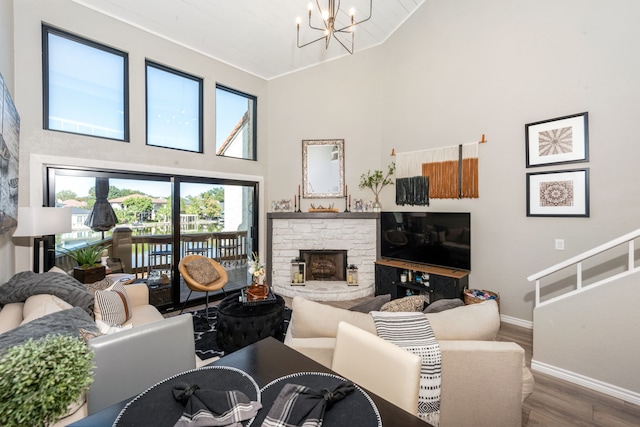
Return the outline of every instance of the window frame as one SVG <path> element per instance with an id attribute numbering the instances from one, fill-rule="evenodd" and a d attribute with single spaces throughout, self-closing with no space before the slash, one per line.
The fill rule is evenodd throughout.
<path id="1" fill-rule="evenodd" d="M 251 102 L 252 106 L 251 128 L 252 140 L 249 147 L 253 153 L 253 158 L 245 157 L 240 157 L 226 156 L 223 154 L 218 154 L 217 137 L 218 136 L 214 136 L 215 140 L 214 148 L 215 146 L 216 157 L 232 158 L 236 159 L 254 161 L 258 161 L 257 139 L 257 123 L 258 119 L 257 106 L 257 96 L 249 94 L 245 92 L 231 88 L 220 83 L 216 83 L 215 88 L 216 90 L 222 90 L 232 94 L 244 97 Z M 219 106 L 217 97 L 216 95 L 215 108 L 215 114 L 217 115 Z M 217 116 L 216 118 L 216 124 L 214 132 L 214 135 L 217 133 Z"/>
<path id="2" fill-rule="evenodd" d="M 43 96 L 43 129 L 49 131 L 66 133 L 123 142 L 130 142 L 129 74 L 129 62 L 128 53 L 106 45 L 60 29 L 44 23 L 42 23 L 42 80 L 43 88 L 42 92 Z M 64 38 L 77 43 L 121 57 L 123 60 L 123 139 L 64 130 L 56 129 L 51 129 L 49 123 L 49 102 L 50 98 L 49 63 L 49 33 Z"/>
<path id="3" fill-rule="evenodd" d="M 203 91 L 204 83 L 202 78 L 159 63 L 149 59 L 145 59 L 145 66 L 145 146 L 152 147 L 204 154 L 204 137 L 203 112 L 204 96 Z M 191 80 L 195 81 L 198 85 L 198 147 L 197 151 L 185 148 L 170 147 L 159 145 L 149 143 L 149 90 L 148 71 L 149 67 L 153 68 Z"/>

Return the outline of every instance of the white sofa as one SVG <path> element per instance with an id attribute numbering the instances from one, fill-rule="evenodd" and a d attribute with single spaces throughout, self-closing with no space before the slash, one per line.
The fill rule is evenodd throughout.
<path id="1" fill-rule="evenodd" d="M 441 348 L 442 357 L 441 404 L 440 423 L 441 427 L 454 426 L 520 426 L 522 421 L 522 403 L 533 390 L 533 376 L 525 365 L 524 350 L 516 343 L 495 341 L 500 325 L 500 321 L 497 304 L 493 300 L 469 305 L 440 312 L 426 314 Z M 296 297 L 292 300 L 292 316 L 285 340 L 285 344 L 330 368 L 338 325 L 342 320 L 376 335 L 375 323 L 369 314 L 342 309 Z M 366 355 L 354 355 L 354 363 L 366 363 Z"/>

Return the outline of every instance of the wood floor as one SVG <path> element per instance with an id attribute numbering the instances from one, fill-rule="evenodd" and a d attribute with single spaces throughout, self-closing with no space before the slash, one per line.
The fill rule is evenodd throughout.
<path id="1" fill-rule="evenodd" d="M 537 372 L 533 372 L 535 383 L 534 391 L 523 404 L 522 427 L 550 427 L 573 426 L 598 427 L 640 427 L 640 406 L 635 405 L 583 387 Z M 515 342 L 525 349 L 526 366 L 530 366 L 533 347 L 533 331 L 529 329 L 507 324 L 503 322 L 498 335 L 498 340 Z M 358 300 L 331 302 L 326 303 L 341 308 L 348 308 L 365 299 Z M 285 298 L 286 304 L 290 306 L 291 299 Z M 633 375 L 638 373 L 629 372 Z"/>

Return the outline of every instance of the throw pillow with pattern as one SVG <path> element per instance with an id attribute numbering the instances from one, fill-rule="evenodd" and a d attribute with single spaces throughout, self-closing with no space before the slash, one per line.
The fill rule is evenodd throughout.
<path id="1" fill-rule="evenodd" d="M 424 307 L 424 297 L 420 295 L 415 295 L 393 300 L 383 305 L 379 310 L 383 312 L 385 311 L 392 312 L 409 312 L 422 311 Z"/>
<path id="2" fill-rule="evenodd" d="M 96 290 L 95 295 L 94 312 L 96 320 L 100 320 L 111 325 L 121 325 L 131 318 L 130 302 L 126 291 L 124 287 L 120 282 L 117 282 L 105 290 Z"/>

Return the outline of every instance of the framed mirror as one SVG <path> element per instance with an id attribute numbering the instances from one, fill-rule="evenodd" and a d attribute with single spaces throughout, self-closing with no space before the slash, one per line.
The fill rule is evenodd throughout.
<path id="1" fill-rule="evenodd" d="M 302 140 L 302 147 L 303 169 L 303 198 L 335 198 L 344 197 L 345 193 L 344 188 L 344 140 L 340 139 L 338 140 Z"/>

